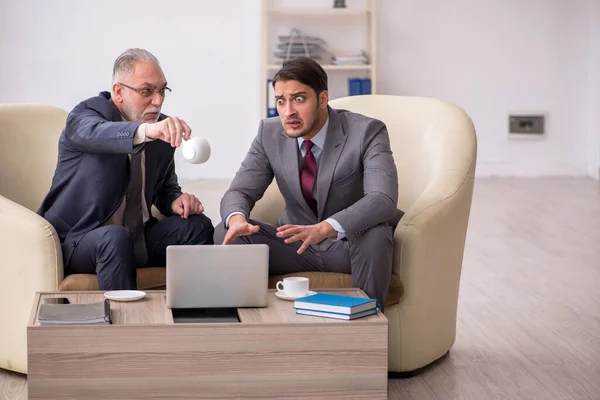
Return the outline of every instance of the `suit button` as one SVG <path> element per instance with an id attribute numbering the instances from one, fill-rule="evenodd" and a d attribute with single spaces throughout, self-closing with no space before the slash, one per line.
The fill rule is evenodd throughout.
<path id="1" fill-rule="evenodd" d="M 76 247 L 76 243 L 74 240 L 72 243 L 72 247 Z"/>

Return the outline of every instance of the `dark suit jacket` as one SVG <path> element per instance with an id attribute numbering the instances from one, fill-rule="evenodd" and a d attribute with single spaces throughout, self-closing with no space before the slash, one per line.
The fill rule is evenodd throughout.
<path id="1" fill-rule="evenodd" d="M 386 222 L 395 227 L 403 213 L 397 209 L 398 189 L 397 171 L 390 146 L 387 129 L 383 122 L 353 112 L 328 108 L 329 116 L 328 132 L 319 163 L 316 183 L 318 215 L 314 214 L 302 196 L 299 173 L 300 155 L 297 140 L 287 136 L 279 118 L 271 118 L 261 121 L 258 134 L 228 190 L 221 201 L 221 215 L 223 222 L 232 211 L 242 212 L 248 217 L 256 201 L 261 198 L 274 176 L 285 201 L 286 207 L 279 220 L 279 225 L 288 224 L 311 225 L 331 217 L 345 229 L 347 237 L 359 234 L 380 223 Z"/>
<path id="2" fill-rule="evenodd" d="M 62 244 L 64 266 L 68 265 L 74 249 L 83 236 L 91 230 L 103 224 L 118 208 L 124 198 L 129 180 L 129 154 L 134 152 L 133 139 L 140 122 L 123 122 L 120 112 L 110 99 L 110 92 L 101 92 L 99 96 L 88 99 L 77 105 L 68 115 L 65 127 L 59 139 L 58 160 L 50 190 L 37 212 L 51 223 L 57 232 Z M 145 143 L 145 197 L 148 213 L 151 217 L 150 207 L 154 204 L 163 215 L 172 215 L 171 204 L 181 193 L 174 167 L 174 148 L 161 140 Z M 167 118 L 162 113 L 159 119 Z"/>

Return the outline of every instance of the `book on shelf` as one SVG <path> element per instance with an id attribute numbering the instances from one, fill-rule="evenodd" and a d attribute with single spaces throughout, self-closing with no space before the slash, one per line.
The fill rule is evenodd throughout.
<path id="1" fill-rule="evenodd" d="M 273 80 L 268 78 L 267 83 L 267 92 L 266 96 L 267 106 L 267 117 L 274 117 L 279 115 L 277 109 L 275 101 L 274 89 L 273 86 Z"/>
<path id="2" fill-rule="evenodd" d="M 72 325 L 95 324 L 111 324 L 110 311 L 110 301 L 106 298 L 104 301 L 85 304 L 41 304 L 37 320 L 40 325 L 53 325 L 65 324 Z"/>
<path id="3" fill-rule="evenodd" d="M 348 88 L 349 96 L 360 95 L 366 95 L 371 94 L 371 79 L 367 78 L 350 78 L 348 81 Z"/>
<path id="4" fill-rule="evenodd" d="M 371 79 L 367 78 L 363 79 L 362 78 L 361 87 L 361 94 L 366 95 L 371 94 Z"/>
<path id="5" fill-rule="evenodd" d="M 376 299 L 367 298 L 324 293 L 319 293 L 312 295 L 297 299 L 294 303 L 295 310 L 316 311 L 347 315 L 351 315 L 379 308 L 379 306 Z"/>

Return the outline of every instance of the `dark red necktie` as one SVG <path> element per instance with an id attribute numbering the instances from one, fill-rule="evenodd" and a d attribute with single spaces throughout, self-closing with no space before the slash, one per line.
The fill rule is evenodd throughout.
<path id="1" fill-rule="evenodd" d="M 305 154 L 301 162 L 300 177 L 300 181 L 303 195 L 306 201 L 313 211 L 317 214 L 317 203 L 313 196 L 313 189 L 316 181 L 317 173 L 317 165 L 316 160 L 311 150 L 311 149 L 314 144 L 311 140 L 304 140 L 303 145 L 305 150 Z"/>

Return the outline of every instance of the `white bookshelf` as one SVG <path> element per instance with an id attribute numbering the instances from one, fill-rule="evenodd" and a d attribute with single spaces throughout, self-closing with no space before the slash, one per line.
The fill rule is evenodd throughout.
<path id="1" fill-rule="evenodd" d="M 333 65 L 329 61 L 320 63 L 328 75 L 330 99 L 348 96 L 348 78 L 371 78 L 371 94 L 377 93 L 376 0 L 346 0 L 346 8 L 333 8 L 334 0 L 305 0 L 301 2 L 292 0 L 262 0 L 263 9 L 262 16 L 262 39 L 261 94 L 261 117 L 267 117 L 267 83 L 281 67 L 283 61 L 274 56 L 277 44 L 277 36 L 289 34 L 292 28 L 299 29 L 304 35 L 321 37 L 327 44 L 327 48 L 335 54 L 366 51 L 369 60 L 369 64 L 341 65 Z"/>

